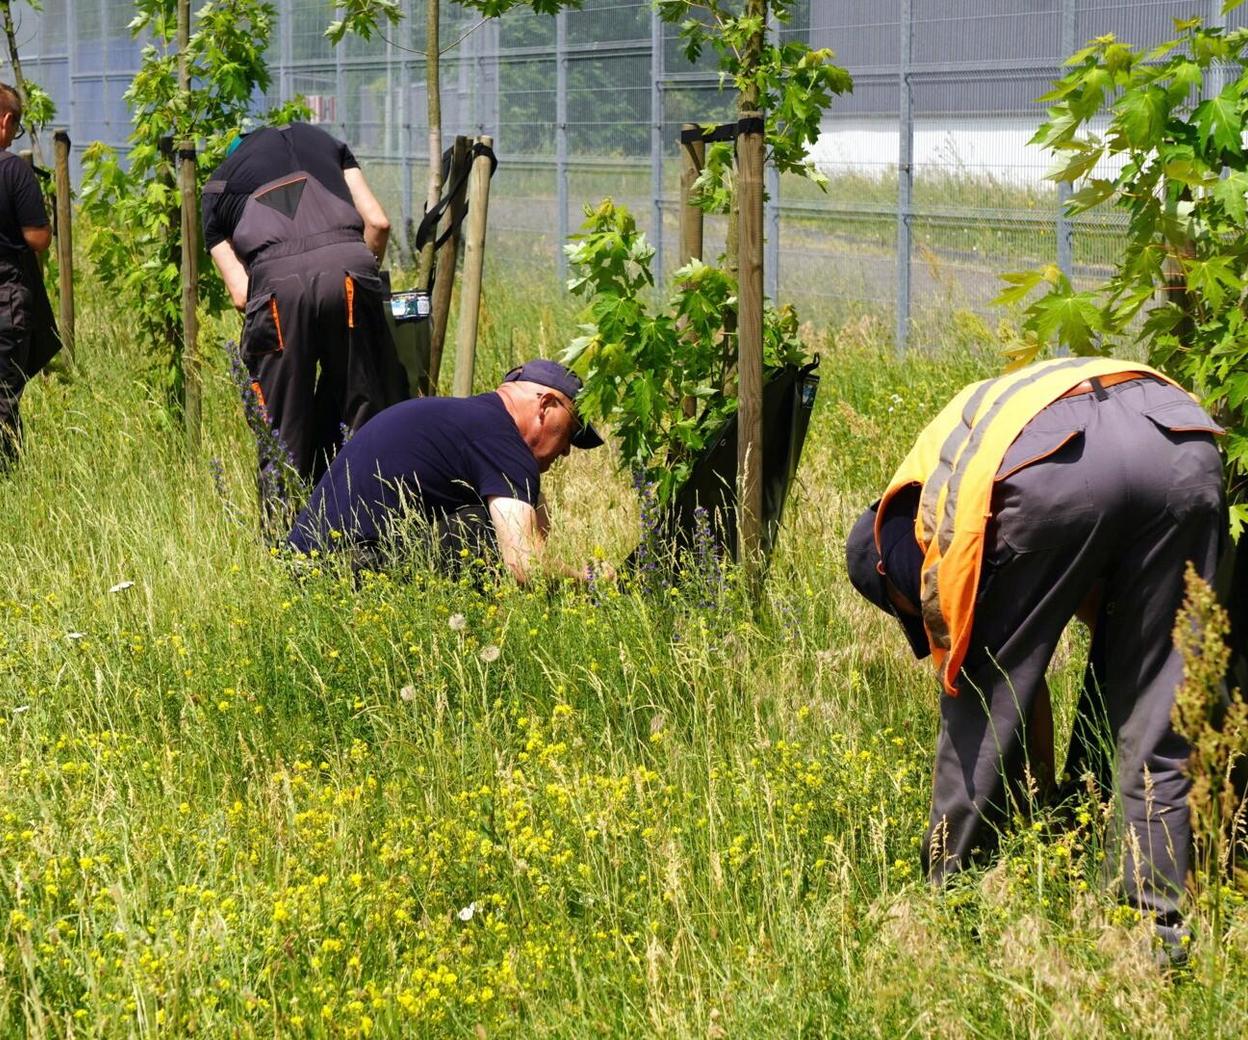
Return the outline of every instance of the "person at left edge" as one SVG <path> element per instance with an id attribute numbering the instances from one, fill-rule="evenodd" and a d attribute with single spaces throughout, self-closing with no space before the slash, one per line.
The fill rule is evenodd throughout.
<path id="1" fill-rule="evenodd" d="M 22 103 L 14 87 L 0 83 L 0 472 L 14 463 L 21 445 L 21 423 L 18 405 L 26 383 L 59 351 L 61 345 L 36 254 L 48 249 L 52 236 L 42 194 L 31 166 L 8 148 L 21 134 Z"/>
<path id="2" fill-rule="evenodd" d="M 236 307 L 245 313 L 240 349 L 262 409 L 300 475 L 313 482 L 324 472 L 347 432 L 353 432 L 382 409 L 407 397 L 407 380 L 388 329 L 379 265 L 388 241 L 389 223 L 348 146 L 313 125 L 297 123 L 246 133 L 204 186 L 202 205 L 205 243 Z"/>

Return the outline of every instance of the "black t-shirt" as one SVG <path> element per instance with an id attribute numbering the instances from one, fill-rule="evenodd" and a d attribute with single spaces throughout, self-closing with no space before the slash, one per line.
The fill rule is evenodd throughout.
<path id="1" fill-rule="evenodd" d="M 23 227 L 33 228 L 44 227 L 49 223 L 41 191 L 35 175 L 28 163 L 15 153 L 0 150 L 0 254 L 13 256 L 28 249 L 21 231 Z"/>
<path id="2" fill-rule="evenodd" d="M 206 248 L 210 250 L 221 242 L 230 239 L 240 219 L 248 197 L 263 184 L 287 174 L 302 170 L 312 175 L 327 189 L 348 203 L 354 204 L 342 171 L 359 165 L 349 147 L 318 127 L 303 123 L 294 123 L 284 127 L 266 127 L 246 135 L 238 147 L 211 175 L 210 181 L 225 181 L 225 189 L 221 194 L 205 193 L 202 199 L 202 213 Z"/>
<path id="3" fill-rule="evenodd" d="M 408 502 L 431 518 L 470 505 L 480 505 L 490 496 L 512 497 L 536 506 L 541 489 L 538 463 L 497 393 L 492 392 L 468 398 L 416 398 L 393 405 L 372 418 L 349 440 L 315 488 L 307 507 L 298 515 L 289 537 L 290 545 L 302 552 L 333 547 L 332 530 L 340 531 L 347 543 L 372 543 L 385 536 L 389 520 Z"/>

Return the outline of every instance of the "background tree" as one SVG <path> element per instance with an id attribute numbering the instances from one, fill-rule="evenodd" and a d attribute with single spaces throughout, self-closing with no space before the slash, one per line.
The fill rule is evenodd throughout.
<path id="1" fill-rule="evenodd" d="M 1065 210 L 1071 218 L 1092 210 L 1115 210 L 1126 218 L 1125 245 L 1108 279 L 1089 288 L 1077 288 L 1055 265 L 1003 276 L 1010 285 L 997 299 L 1004 304 L 1025 303 L 1021 339 L 1010 349 L 1017 364 L 1029 361 L 1051 344 L 1061 344 L 1077 354 L 1110 354 L 1144 348 L 1148 359 L 1197 394 L 1228 431 L 1225 441 L 1233 530 L 1237 535 L 1248 519 L 1248 247 L 1243 233 L 1248 217 L 1248 154 L 1244 147 L 1248 108 L 1248 29 L 1228 30 L 1193 18 L 1175 21 L 1177 37 L 1146 52 L 1107 35 L 1094 40 L 1066 61 L 1070 69 L 1044 98 L 1053 105 L 1033 140 L 1058 156 L 1059 164 L 1049 177 L 1077 186 Z M 1239 7 L 1243 0 L 1226 0 L 1223 12 Z"/>
<path id="2" fill-rule="evenodd" d="M 735 381 L 737 280 L 734 144 L 727 142 L 708 145 L 704 170 L 697 184 L 697 202 L 708 211 L 729 214 L 727 247 L 718 264 L 699 259 L 676 272 L 660 306 L 652 306 L 653 278 L 650 267 L 653 251 L 627 211 L 608 200 L 590 211 L 582 234 L 568 251 L 576 271 L 569 288 L 588 298 L 581 333 L 563 356 L 585 379 L 584 411 L 611 424 L 619 437 L 621 460 L 642 483 L 653 485 L 661 505 L 682 485 L 696 458 L 738 404 Z M 853 89 L 849 73 L 834 64 L 832 52 L 798 41 L 778 42 L 767 34 L 768 10 L 764 0 L 725 1 L 658 0 L 660 16 L 679 27 L 687 60 L 697 64 L 707 48 L 716 55 L 722 83 L 736 89 L 738 113 L 763 111 L 767 158 L 779 171 L 824 181 L 807 156 L 809 147 L 818 138 L 822 115 L 835 96 Z M 806 358 L 793 308 L 769 306 L 763 310 L 763 353 L 765 366 L 800 363 Z M 778 23 L 786 24 L 799 7 L 784 0 L 772 0 L 771 11 Z"/>
<path id="3" fill-rule="evenodd" d="M 50 97 L 39 85 L 28 80 L 23 73 L 16 35 L 11 0 L 0 0 L 0 20 L 5 36 L 8 56 L 13 72 L 14 86 L 22 102 L 23 112 L 23 126 L 28 130 L 31 150 L 36 163 L 43 163 L 38 141 L 38 132 L 55 117 L 55 107 Z M 38 12 L 42 10 L 41 0 L 27 0 L 33 11 Z"/>

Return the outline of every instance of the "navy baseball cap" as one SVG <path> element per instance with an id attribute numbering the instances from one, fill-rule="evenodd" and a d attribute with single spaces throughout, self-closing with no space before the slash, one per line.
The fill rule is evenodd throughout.
<path id="1" fill-rule="evenodd" d="M 503 382 L 524 381 L 535 383 L 563 393 L 574 405 L 583 385 L 580 378 L 560 363 L 547 359 L 534 359 L 509 371 L 504 377 Z M 594 427 L 574 412 L 579 425 L 570 442 L 573 446 L 583 449 L 591 449 L 603 445 L 603 440 Z"/>
<path id="2" fill-rule="evenodd" d="M 922 659 L 932 652 L 921 617 L 901 612 L 887 593 L 886 577 L 906 599 L 917 606 L 922 598 L 920 593 L 923 553 L 914 535 L 914 511 L 893 499 L 881 527 L 881 546 L 877 548 L 874 531 L 879 501 L 863 512 L 852 529 L 846 543 L 846 558 L 849 577 L 856 590 L 874 605 L 896 617 L 915 656 Z M 908 497 L 902 491 L 896 498 Z"/>

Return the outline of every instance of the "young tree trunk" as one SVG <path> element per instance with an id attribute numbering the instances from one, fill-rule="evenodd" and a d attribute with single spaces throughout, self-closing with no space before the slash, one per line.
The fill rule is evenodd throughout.
<path id="1" fill-rule="evenodd" d="M 0 17 L 3 21 L 3 26 L 7 43 L 9 57 L 14 73 L 14 86 L 21 100 L 24 112 L 28 106 L 28 98 L 25 79 L 23 74 L 16 40 L 14 23 L 11 8 L 11 0 L 0 0 Z M 30 125 L 29 132 L 31 149 L 35 163 L 41 166 L 42 158 L 35 128 Z"/>
<path id="2" fill-rule="evenodd" d="M 759 88 L 754 73 L 760 63 L 765 42 L 767 0 L 746 0 L 746 15 L 756 19 L 757 28 L 741 52 L 743 83 L 738 99 L 738 115 L 742 122 L 736 141 L 736 183 L 733 197 L 737 210 L 736 219 L 730 218 L 730 228 L 737 225 L 738 339 L 737 369 L 738 385 L 738 456 L 737 479 L 738 561 L 742 565 L 752 598 L 758 603 L 761 598 L 762 567 L 763 357 L 763 175 L 765 148 Z"/>
<path id="3" fill-rule="evenodd" d="M 442 189 L 442 162 L 440 84 L 439 0 L 427 0 L 426 35 L 426 67 L 428 118 L 429 175 L 426 207 L 429 211 L 439 203 Z M 434 258 L 434 241 L 430 240 L 422 249 L 418 264 L 417 287 L 425 290 L 429 290 Z"/>

